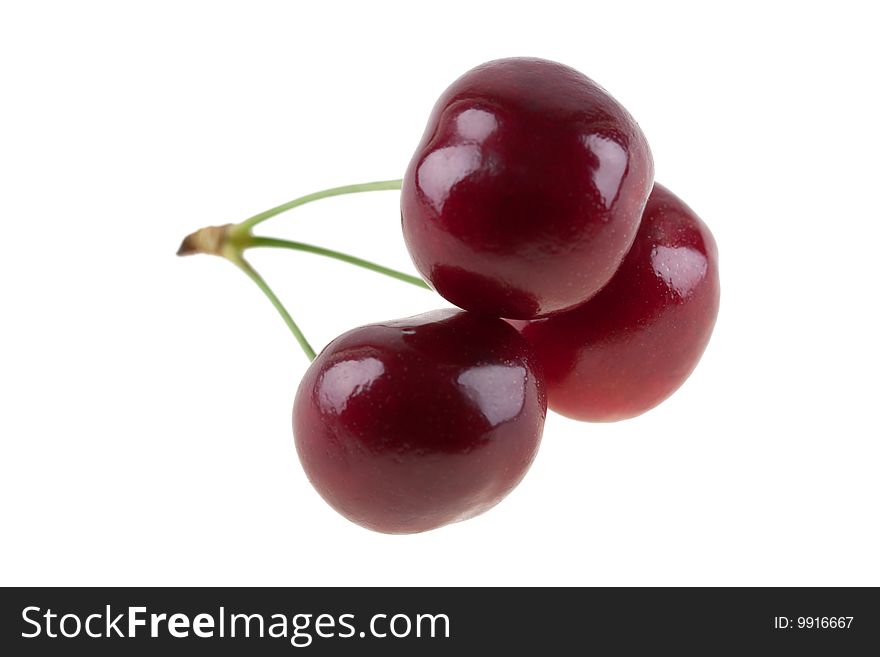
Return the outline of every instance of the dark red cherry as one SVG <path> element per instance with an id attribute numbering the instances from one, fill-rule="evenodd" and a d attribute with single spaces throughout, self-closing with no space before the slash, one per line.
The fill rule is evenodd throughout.
<path id="1" fill-rule="evenodd" d="M 535 458 L 547 410 L 544 386 L 536 371 L 533 352 L 525 339 L 504 321 L 451 309 L 353 329 L 331 342 L 312 363 L 299 386 L 293 409 L 293 426 L 297 450 L 309 480 L 327 502 L 348 519 L 370 529 L 388 533 L 415 533 L 469 518 L 494 506 L 518 484 Z"/>
<path id="2" fill-rule="evenodd" d="M 405 175 L 402 190 L 402 221 L 405 240 L 417 268 L 440 294 L 459 307 L 494 316 L 527 319 L 559 312 L 584 302 L 608 282 L 632 243 L 654 177 L 651 153 L 642 131 L 623 107 L 593 81 L 567 66 L 540 59 L 518 58 L 493 61 L 469 71 L 451 85 L 438 100 Z"/>
<path id="3" fill-rule="evenodd" d="M 693 371 L 711 336 L 719 306 L 719 281 L 717 248 L 711 232 L 689 207 L 665 188 L 656 183 L 649 199 L 634 244 L 614 277 L 596 296 L 578 308 L 548 319 L 516 324 L 535 347 L 547 382 L 550 408 L 571 418 L 590 421 L 613 421 L 637 416 L 658 404 L 675 391 Z"/>

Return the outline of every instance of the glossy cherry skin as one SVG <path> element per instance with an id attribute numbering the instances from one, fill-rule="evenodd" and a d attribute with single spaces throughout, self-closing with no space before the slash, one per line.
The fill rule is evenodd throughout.
<path id="1" fill-rule="evenodd" d="M 568 66 L 540 59 L 518 58 L 488 62 L 464 74 L 445 91 L 437 102 L 403 180 L 401 202 L 403 233 L 410 253 L 419 271 L 442 296 L 461 308 L 500 317 L 528 319 L 563 311 L 584 302 L 608 282 L 631 244 L 653 181 L 653 162 L 645 136 L 628 112 L 597 84 Z"/>
<path id="2" fill-rule="evenodd" d="M 451 309 L 353 329 L 331 342 L 312 363 L 299 386 L 292 415 L 296 448 L 308 478 L 324 499 L 347 519 L 370 529 L 391 534 L 422 532 L 477 515 L 498 503 L 519 483 L 537 454 L 546 414 L 546 394 L 528 341 L 502 320 Z"/>
<path id="3" fill-rule="evenodd" d="M 613 279 L 594 298 L 574 310 L 543 320 L 516 324 L 535 347 L 546 378 L 550 408 L 571 418 L 589 421 L 614 421 L 636 416 L 652 408 L 672 394 L 692 372 L 709 341 L 718 313 L 720 291 L 717 246 L 708 228 L 685 203 L 659 184 L 655 184 L 633 245 Z"/>

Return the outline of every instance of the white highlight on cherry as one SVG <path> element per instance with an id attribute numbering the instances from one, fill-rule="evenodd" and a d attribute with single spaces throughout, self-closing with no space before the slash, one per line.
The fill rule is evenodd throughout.
<path id="1" fill-rule="evenodd" d="M 484 365 L 471 368 L 461 373 L 457 380 L 467 394 L 475 403 L 492 426 L 514 419 L 522 411 L 525 401 L 526 370 L 522 366 Z"/>
<path id="2" fill-rule="evenodd" d="M 656 246 L 652 252 L 651 261 L 654 272 L 670 288 L 683 298 L 689 295 L 706 274 L 708 266 L 707 258 L 701 253 L 688 247 L 676 247 Z"/>
<path id="3" fill-rule="evenodd" d="M 593 153 L 598 159 L 598 166 L 593 173 L 593 180 L 601 196 L 605 208 L 609 209 L 617 197 L 623 177 L 625 173 L 628 161 L 626 152 L 615 140 L 595 134 L 582 136 L 582 141 L 585 147 Z"/>
<path id="4" fill-rule="evenodd" d="M 472 144 L 464 144 L 439 149 L 430 153 L 421 164 L 418 170 L 418 186 L 428 198 L 435 210 L 441 212 L 453 186 L 475 171 L 479 167 L 481 160 L 481 154 L 479 146 Z"/>
<path id="5" fill-rule="evenodd" d="M 350 399 L 368 389 L 385 371 L 384 364 L 377 358 L 369 357 L 364 359 L 343 361 L 334 365 L 324 372 L 318 387 L 319 400 L 321 408 L 330 408 L 338 414 L 344 411 Z"/>

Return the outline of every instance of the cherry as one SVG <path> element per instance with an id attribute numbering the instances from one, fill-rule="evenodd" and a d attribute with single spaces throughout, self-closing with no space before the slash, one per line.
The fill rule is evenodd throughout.
<path id="1" fill-rule="evenodd" d="M 469 71 L 451 85 L 438 100 L 403 180 L 401 203 L 404 238 L 418 270 L 442 296 L 459 307 L 499 317 L 529 319 L 562 311 L 584 302 L 608 282 L 632 243 L 654 177 L 651 153 L 642 131 L 624 108 L 592 80 L 564 65 L 540 59 L 517 58 L 492 61 Z"/>
<path id="2" fill-rule="evenodd" d="M 614 277 L 597 295 L 577 309 L 543 320 L 515 323 L 535 347 L 547 381 L 549 405 L 555 411 L 578 420 L 611 421 L 634 417 L 657 405 L 675 391 L 692 372 L 709 341 L 720 305 L 717 247 L 708 228 L 685 203 L 659 184 L 655 184 L 644 212 L 635 242 Z"/>
<path id="3" fill-rule="evenodd" d="M 504 321 L 451 309 L 354 329 L 333 340 L 316 358 L 301 381 L 294 403 L 293 424 L 297 451 L 310 481 L 329 504 L 351 521 L 377 531 L 398 534 L 420 532 L 474 516 L 494 506 L 518 484 L 533 461 L 540 442 L 546 411 L 544 384 L 536 372 L 533 352 L 527 342 Z"/>

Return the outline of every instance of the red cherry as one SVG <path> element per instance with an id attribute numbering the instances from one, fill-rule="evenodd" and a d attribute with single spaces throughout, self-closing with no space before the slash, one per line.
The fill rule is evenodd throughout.
<path id="1" fill-rule="evenodd" d="M 417 268 L 443 297 L 463 308 L 495 316 L 528 319 L 562 311 L 584 302 L 608 282 L 632 243 L 653 179 L 653 162 L 644 134 L 626 110 L 596 83 L 569 67 L 541 59 L 516 58 L 493 61 L 471 70 L 451 85 L 437 101 L 422 139 L 404 176 L 402 190 L 402 222 L 406 242 Z"/>
<path id="2" fill-rule="evenodd" d="M 453 309 L 352 329 L 329 344 L 312 363 L 299 386 L 294 405 L 293 423 L 296 446 L 307 476 L 326 501 L 345 517 L 367 528 L 388 533 L 415 533 L 469 518 L 494 506 L 518 484 L 533 461 L 540 442 L 546 411 L 546 398 L 542 380 L 536 374 L 533 352 L 525 339 L 503 321 Z"/>
<path id="3" fill-rule="evenodd" d="M 714 238 L 706 226 L 686 204 L 657 183 L 649 199 L 634 244 L 610 283 L 588 302 L 571 311 L 543 320 L 516 324 L 535 347 L 546 378 L 550 408 L 573 419 L 592 421 L 613 421 L 633 417 L 651 409 L 673 393 L 692 372 L 707 345 L 715 323 L 719 304 L 718 256 Z"/>

